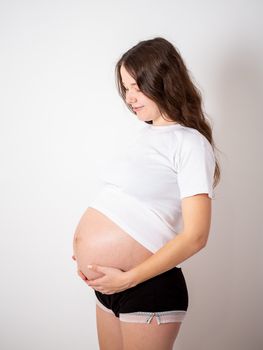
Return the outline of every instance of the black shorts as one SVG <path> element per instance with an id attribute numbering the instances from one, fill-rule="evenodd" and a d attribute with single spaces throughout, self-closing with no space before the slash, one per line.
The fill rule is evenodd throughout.
<path id="1" fill-rule="evenodd" d="M 107 295 L 95 290 L 94 291 L 99 302 L 98 305 L 102 305 L 110 311 L 111 310 L 117 318 L 121 315 L 126 314 L 125 316 L 138 314 L 145 315 L 155 313 L 163 315 L 171 316 L 173 313 L 179 315 L 184 316 L 188 308 L 188 292 L 186 283 L 181 267 L 175 267 L 163 273 L 153 277 L 133 287 L 117 293 Z"/>

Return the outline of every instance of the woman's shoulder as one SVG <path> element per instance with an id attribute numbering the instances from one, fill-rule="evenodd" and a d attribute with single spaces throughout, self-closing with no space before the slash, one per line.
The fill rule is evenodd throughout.
<path id="1" fill-rule="evenodd" d="M 194 146 L 204 145 L 210 147 L 211 145 L 207 138 L 198 130 L 194 128 L 183 126 L 181 125 L 179 129 L 173 130 L 173 133 L 177 136 L 177 140 L 181 143 L 182 146 L 187 147 L 196 147 Z"/>

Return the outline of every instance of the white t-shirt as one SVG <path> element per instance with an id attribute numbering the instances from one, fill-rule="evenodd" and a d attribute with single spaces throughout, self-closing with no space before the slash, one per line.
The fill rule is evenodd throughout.
<path id="1" fill-rule="evenodd" d="M 210 198 L 214 199 L 213 181 L 215 166 L 215 157 L 211 144 L 198 130 L 178 124 L 162 125 L 145 124 L 138 136 L 125 152 L 106 168 L 101 176 L 104 186 L 90 206 L 102 212 L 141 244 L 154 253 L 170 240 L 183 229 L 183 224 L 181 206 L 181 199 L 190 196 L 200 193 L 207 193 Z"/>

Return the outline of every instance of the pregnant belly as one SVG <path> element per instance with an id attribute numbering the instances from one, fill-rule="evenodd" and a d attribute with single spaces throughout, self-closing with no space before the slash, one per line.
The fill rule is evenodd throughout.
<path id="1" fill-rule="evenodd" d="M 82 216 L 78 224 L 74 235 L 73 244 L 73 250 L 79 270 L 89 279 L 95 278 L 103 275 L 87 269 L 87 264 L 96 264 L 104 266 L 115 267 L 120 269 L 126 271 L 141 263 L 153 254 L 153 253 L 143 246 L 124 231 L 115 223 L 102 213 L 94 208 L 90 207 L 89 206 Z"/>

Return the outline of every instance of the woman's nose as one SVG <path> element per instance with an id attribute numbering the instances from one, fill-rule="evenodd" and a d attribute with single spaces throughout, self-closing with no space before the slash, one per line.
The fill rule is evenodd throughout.
<path id="1" fill-rule="evenodd" d="M 134 93 L 130 92 L 126 92 L 126 102 L 130 104 L 135 102 L 136 101 L 136 97 Z"/>

